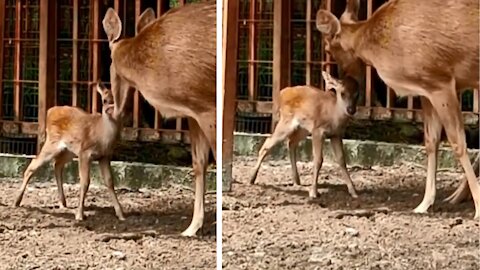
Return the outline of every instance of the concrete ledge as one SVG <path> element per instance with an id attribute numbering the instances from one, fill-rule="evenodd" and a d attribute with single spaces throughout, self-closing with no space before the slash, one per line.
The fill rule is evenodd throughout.
<path id="1" fill-rule="evenodd" d="M 166 185 L 170 183 L 180 184 L 188 186 L 192 186 L 194 180 L 192 169 L 187 167 L 180 167 L 139 163 L 112 161 L 112 171 L 116 186 L 120 187 L 122 186 L 131 188 L 152 187 L 158 187 Z M 23 172 L 29 164 L 33 156 L 18 155 L 0 154 L 0 177 L 7 177 L 16 178 L 23 177 Z M 66 166 L 64 170 L 64 182 L 69 183 L 76 183 L 79 181 L 78 168 L 78 162 L 74 160 Z M 40 168 L 33 177 L 32 181 L 54 181 L 53 164 L 49 164 Z M 102 183 L 98 162 L 93 162 L 91 170 L 91 182 L 98 184 Z M 215 170 L 207 170 L 207 190 L 215 190 L 216 186 L 216 174 Z"/>
<path id="2" fill-rule="evenodd" d="M 343 140 L 346 158 L 349 165 L 371 166 L 375 165 L 384 166 L 390 166 L 406 162 L 426 165 L 426 155 L 424 147 L 414 145 L 377 142 L 369 141 Z M 270 135 L 256 134 L 248 134 L 236 133 L 234 141 L 234 154 L 238 156 L 257 156 L 259 150 L 265 140 Z M 458 168 L 457 161 L 449 147 L 440 147 L 438 165 L 439 168 Z M 310 137 L 300 143 L 297 152 L 298 161 L 312 161 L 312 145 Z M 270 159 L 287 159 L 288 155 L 287 145 L 283 143 L 276 146 L 267 157 Z M 325 160 L 334 162 L 330 142 L 328 139 L 324 148 L 324 154 Z M 480 151 L 477 149 L 468 149 L 469 154 L 472 159 Z"/>

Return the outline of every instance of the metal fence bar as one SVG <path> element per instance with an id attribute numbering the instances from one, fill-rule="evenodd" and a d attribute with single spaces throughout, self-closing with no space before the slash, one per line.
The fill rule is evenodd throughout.
<path id="1" fill-rule="evenodd" d="M 5 23 L 5 19 L 1 19 L 3 20 L 0 20 L 0 119 L 4 118 L 3 117 L 3 84 L 4 62 L 4 47 Z M 6 10 L 5 0 L 0 0 L 0 18 L 5 18 L 5 8 Z"/>
<path id="2" fill-rule="evenodd" d="M 140 96 L 139 91 L 135 88 L 133 95 L 134 101 L 133 99 L 134 104 L 133 105 L 133 127 L 138 129 L 139 125 L 139 110 Z M 135 0 L 135 28 L 137 24 L 139 17 L 141 13 L 141 4 L 140 0 Z"/>
<path id="3" fill-rule="evenodd" d="M 79 0 L 73 0 L 73 29 L 72 33 L 73 37 L 72 46 L 73 51 L 72 54 L 72 81 L 76 81 L 72 83 L 72 106 L 77 106 L 78 102 L 78 90 L 77 85 L 75 82 L 78 80 L 78 41 L 75 40 L 78 39 L 78 34 L 79 6 Z"/>
<path id="4" fill-rule="evenodd" d="M 16 1 L 15 11 L 16 15 L 15 26 L 15 37 L 18 41 L 15 41 L 14 62 L 15 60 L 14 69 L 14 76 L 15 80 L 19 81 L 21 77 L 21 40 L 20 42 L 21 36 L 21 24 L 22 20 L 21 13 L 22 4 L 21 1 Z M 19 122 L 22 118 L 21 113 L 22 113 L 21 106 L 21 83 L 15 83 L 14 90 L 14 120 Z"/>
<path id="5" fill-rule="evenodd" d="M 312 0 L 307 0 L 306 3 L 306 16 L 305 20 L 306 26 L 306 66 L 305 64 L 306 72 L 306 85 L 310 85 L 312 84 L 311 79 L 312 74 L 311 73 L 311 66 L 310 61 L 311 63 L 312 41 L 312 29 L 310 19 L 312 15 Z"/>
<path id="6" fill-rule="evenodd" d="M 94 40 L 92 46 L 92 77 L 94 82 L 97 82 L 99 78 L 99 49 L 100 51 L 99 44 L 99 39 L 100 13 L 99 8 L 100 10 L 100 5 L 99 0 L 91 0 L 92 9 L 91 14 L 92 12 L 93 35 Z M 97 91 L 92 90 L 91 92 L 92 98 L 91 109 L 92 113 L 97 111 L 97 105 L 98 95 Z M 116 2 L 118 7 L 118 0 Z"/>
<path id="7" fill-rule="evenodd" d="M 249 34 L 248 38 L 249 42 L 248 70 L 248 100 L 252 101 L 256 99 L 256 90 L 257 86 L 256 81 L 256 65 L 253 61 L 257 59 L 257 35 L 256 31 L 257 25 L 253 22 L 249 22 Z M 256 0 L 250 0 L 250 16 L 254 21 L 256 18 Z"/>
<path id="8" fill-rule="evenodd" d="M 479 105 L 480 99 L 479 89 L 474 89 L 473 92 L 473 112 L 478 114 L 479 113 L 480 113 Z"/>

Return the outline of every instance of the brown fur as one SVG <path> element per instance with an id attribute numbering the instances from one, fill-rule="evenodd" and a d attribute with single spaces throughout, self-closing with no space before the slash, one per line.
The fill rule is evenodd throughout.
<path id="1" fill-rule="evenodd" d="M 52 160 L 55 160 L 55 176 L 57 184 L 60 206 L 66 208 L 66 203 L 63 191 L 63 180 L 62 176 L 64 166 L 76 156 L 79 158 L 80 188 L 80 203 L 77 210 L 76 219 L 83 220 L 83 210 L 85 197 L 90 181 L 89 174 L 91 161 L 95 160 L 99 160 L 101 172 L 110 195 L 117 215 L 119 219 L 123 220 L 124 218 L 122 209 L 115 194 L 112 176 L 110 166 L 110 159 L 113 145 L 117 139 L 119 134 L 119 126 L 117 121 L 113 116 L 113 97 L 111 91 L 99 84 L 96 89 L 102 96 L 102 104 L 103 102 L 102 114 L 96 113 L 90 114 L 79 108 L 68 106 L 56 106 L 51 108 L 47 111 L 46 128 L 46 141 L 39 154 L 29 165 L 25 171 L 23 182 L 15 202 L 15 207 L 20 205 L 27 185 L 34 173 L 42 166 Z"/>
<path id="2" fill-rule="evenodd" d="M 317 12 L 317 29 L 331 38 L 331 45 L 337 47 L 333 58 L 356 58 L 375 67 L 380 78 L 400 96 L 410 95 L 420 96 L 424 115 L 425 143 L 428 156 L 427 185 L 424 199 L 414 212 L 425 213 L 434 200 L 438 145 L 442 128 L 444 128 L 454 152 L 466 173 L 468 185 L 464 184 L 447 200 L 458 202 L 466 196 L 465 188 L 470 188 L 474 199 L 476 211 L 475 217 L 480 219 L 480 188 L 467 155 L 464 127 L 457 95 L 467 88 L 479 88 L 479 2 L 475 0 L 391 0 L 378 9 L 368 21 L 358 22 L 353 19 L 340 21 L 333 14 L 321 10 Z M 349 0 L 349 6 L 358 5 L 358 0 Z"/>
<path id="3" fill-rule="evenodd" d="M 171 10 L 158 19 L 153 20 L 151 11 L 147 10 L 142 14 L 137 25 L 137 35 L 132 38 L 118 40 L 119 32 L 114 32 L 121 28 L 121 22 L 117 14 L 112 9 L 108 10 L 103 21 L 104 28 L 109 38 L 111 50 L 112 64 L 110 68 L 112 88 L 115 100 L 115 115 L 122 115 L 129 87 L 135 87 L 153 107 L 160 111 L 163 117 L 188 117 L 192 152 L 193 168 L 196 180 L 194 213 L 191 224 L 182 234 L 186 236 L 194 236 L 203 225 L 204 213 L 205 177 L 208 162 L 208 156 L 210 148 L 216 157 L 216 49 L 216 2 L 194 3 Z"/>
<path id="4" fill-rule="evenodd" d="M 342 173 L 343 178 L 352 197 L 357 197 L 355 189 L 346 168 L 343 150 L 342 136 L 346 125 L 354 112 L 358 96 L 358 85 L 352 77 L 346 77 L 343 81 L 338 80 L 323 72 L 327 91 L 323 91 L 311 86 L 303 86 L 287 87 L 280 92 L 279 107 L 279 121 L 271 137 L 266 140 L 259 152 L 257 163 L 250 179 L 251 185 L 255 182 L 261 163 L 273 146 L 288 138 L 288 144 L 292 169 L 292 175 L 295 184 L 300 184 L 296 163 L 296 148 L 299 142 L 305 138 L 308 134 L 312 134 L 314 163 L 314 180 L 310 192 L 310 197 L 317 197 L 317 184 L 318 172 L 322 166 L 323 156 L 322 148 L 325 137 L 331 137 L 332 146 Z M 336 92 L 328 91 L 333 88 Z M 346 108 L 350 109 L 349 114 Z"/>

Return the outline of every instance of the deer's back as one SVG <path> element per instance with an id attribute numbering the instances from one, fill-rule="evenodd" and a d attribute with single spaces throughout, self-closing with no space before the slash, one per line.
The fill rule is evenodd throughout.
<path id="1" fill-rule="evenodd" d="M 280 113 L 286 115 L 296 115 L 301 117 L 321 119 L 323 121 L 331 116 L 330 112 L 334 110 L 336 99 L 334 95 L 330 92 L 324 91 L 312 86 L 295 86 L 293 87 L 287 87 L 280 92 Z"/>
<path id="2" fill-rule="evenodd" d="M 122 40 L 114 51 L 112 58 L 118 73 L 139 88 L 147 100 L 165 104 L 188 104 L 195 107 L 194 111 L 202 111 L 215 105 L 216 53 L 216 6 L 214 2 L 205 2 L 207 3 L 192 4 L 169 12 L 158 19 L 133 38 Z"/>
<path id="3" fill-rule="evenodd" d="M 47 113 L 47 134 L 51 139 L 56 140 L 66 137 L 71 138 L 71 140 L 77 140 L 86 134 L 90 133 L 95 126 L 101 119 L 101 115 L 97 113 L 93 114 L 88 113 L 80 108 L 68 106 L 56 106 L 49 109 Z"/>
<path id="4" fill-rule="evenodd" d="M 362 26 L 364 56 L 382 73 L 382 69 L 400 71 L 413 79 L 434 74 L 440 78 L 444 77 L 449 80 L 452 76 L 456 78 L 458 84 L 470 84 L 474 81 L 478 81 L 479 67 L 478 63 L 479 55 L 479 0 L 394 0 L 389 2 L 375 13 L 370 20 Z"/>

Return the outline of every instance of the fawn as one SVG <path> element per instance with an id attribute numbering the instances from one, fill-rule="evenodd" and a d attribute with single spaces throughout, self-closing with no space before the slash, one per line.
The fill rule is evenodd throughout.
<path id="1" fill-rule="evenodd" d="M 96 86 L 96 89 L 102 97 L 102 114 L 96 113 L 90 114 L 79 108 L 68 106 L 56 106 L 49 109 L 47 113 L 46 128 L 46 141 L 37 157 L 31 161 L 24 174 L 23 182 L 15 201 L 15 206 L 18 207 L 21 203 L 27 185 L 33 175 L 39 168 L 53 159 L 56 182 L 58 187 L 58 192 L 60 207 L 66 207 L 66 202 L 63 190 L 63 182 L 62 175 L 64 166 L 76 156 L 78 160 L 80 179 L 80 201 L 75 216 L 75 220 L 83 220 L 84 214 L 84 201 L 90 182 L 90 162 L 98 159 L 102 176 L 107 187 L 117 216 L 121 220 L 125 220 L 124 215 L 115 193 L 110 164 L 112 148 L 119 134 L 119 124 L 113 116 L 114 108 L 112 91 L 99 82 Z"/>
<path id="2" fill-rule="evenodd" d="M 343 149 L 342 135 L 348 121 L 356 112 L 356 104 L 358 97 L 358 83 L 352 78 L 348 76 L 341 80 L 335 78 L 323 70 L 322 74 L 325 81 L 325 89 L 334 91 L 323 91 L 312 86 L 303 86 L 287 87 L 280 92 L 279 121 L 272 135 L 264 143 L 259 152 L 259 156 L 249 183 L 254 184 L 262 161 L 273 146 L 288 138 L 288 146 L 294 184 L 300 184 L 296 163 L 296 150 L 298 143 L 310 133 L 312 137 L 314 165 L 313 183 L 309 192 L 311 198 L 317 198 L 317 179 L 323 160 L 323 144 L 326 137 L 330 137 L 333 150 L 341 170 L 343 179 L 347 186 L 349 194 L 354 198 L 358 196 L 347 170 Z"/>

